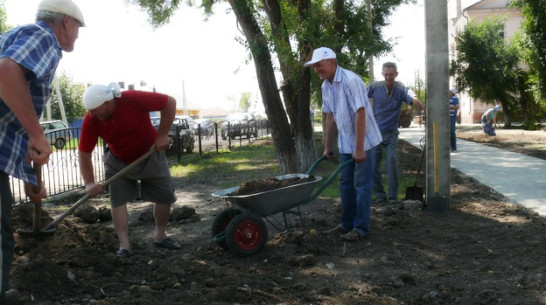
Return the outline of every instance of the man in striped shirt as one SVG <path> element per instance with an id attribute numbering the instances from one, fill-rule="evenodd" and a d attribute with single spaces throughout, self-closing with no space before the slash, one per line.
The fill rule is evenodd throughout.
<path id="1" fill-rule="evenodd" d="M 79 32 L 79 28 L 84 25 L 83 15 L 77 6 L 70 0 L 43 0 L 38 6 L 36 23 L 17 27 L 0 36 L 0 203 L 1 207 L 0 214 L 0 269 L 1 273 L 0 282 L 1 291 L 0 304 L 6 304 L 10 301 L 5 299 L 5 293 L 8 285 L 9 273 L 14 252 L 14 239 L 11 226 L 11 210 L 13 201 L 9 183 L 9 175 L 23 180 L 25 184 L 25 191 L 34 203 L 47 196 L 44 188 L 35 193 L 32 189 L 31 185 L 37 185 L 37 180 L 29 161 L 46 164 L 52 151 L 39 123 L 39 118 L 45 105 L 51 94 L 51 84 L 63 50 L 70 53 L 74 48 L 74 44 Z"/>
<path id="2" fill-rule="evenodd" d="M 334 229 L 324 232 L 328 234 L 339 234 L 344 241 L 355 241 L 367 238 L 370 233 L 370 221 L 372 188 L 373 184 L 375 147 L 382 141 L 381 135 L 374 118 L 364 82 L 358 75 L 337 65 L 336 54 L 329 48 L 321 47 L 313 51 L 312 60 L 304 64 L 304 66 L 311 66 L 323 82 L 322 86 L 323 112 L 327 114 L 324 156 L 330 160 L 332 153 L 332 143 L 337 127 L 338 137 L 338 144 L 341 164 L 353 158 L 354 162 L 347 165 L 341 172 L 339 185 L 342 209 L 342 215 L 339 223 Z"/>

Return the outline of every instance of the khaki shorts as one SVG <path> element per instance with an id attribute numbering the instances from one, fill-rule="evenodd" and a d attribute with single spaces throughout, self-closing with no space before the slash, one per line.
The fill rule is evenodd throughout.
<path id="1" fill-rule="evenodd" d="M 168 164 L 164 152 L 155 152 L 146 160 L 137 165 L 124 175 L 111 183 L 109 187 L 109 193 L 112 207 L 119 206 L 140 198 L 141 200 L 154 202 L 160 204 L 171 204 L 176 201 L 173 185 Z M 107 180 L 128 165 L 116 157 L 109 151 L 104 154 L 105 174 Z M 140 182 L 140 190 L 139 187 L 139 180 Z"/>

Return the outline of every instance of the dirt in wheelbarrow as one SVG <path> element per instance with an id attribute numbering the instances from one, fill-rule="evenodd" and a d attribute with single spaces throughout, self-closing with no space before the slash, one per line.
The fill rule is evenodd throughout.
<path id="1" fill-rule="evenodd" d="M 543 261 L 546 244 L 546 221 L 534 213 L 516 205 L 474 179 L 452 170 L 452 200 L 448 212 L 440 214 L 429 212 L 418 202 L 407 202 L 402 206 L 373 205 L 370 239 L 347 243 L 336 237 L 319 234 L 335 226 L 340 216 L 340 200 L 320 198 L 301 207 L 303 225 L 297 216 L 287 215 L 287 221 L 292 228 L 287 231 L 277 230 L 273 225 L 283 228 L 282 217 L 274 217 L 267 223 L 267 244 L 255 255 L 243 257 L 218 245 L 211 237 L 211 227 L 215 219 L 227 206 L 222 199 L 210 197 L 218 186 L 189 178 L 175 179 L 177 199 L 169 225 L 168 234 L 183 245 L 178 251 L 154 247 L 151 243 L 154 229 L 153 212 L 150 202 L 137 202 L 129 205 L 130 219 L 129 227 L 133 256 L 129 258 L 116 258 L 118 242 L 107 212 L 109 208 L 107 196 L 89 200 L 79 218 L 71 215 L 57 225 L 55 235 L 39 239 L 15 235 L 15 256 L 11 274 L 10 295 L 16 298 L 15 304 L 273 304 L 281 305 L 318 304 L 546 304 L 546 266 Z M 401 175 L 414 175 L 420 155 L 419 150 L 400 142 Z M 45 203 L 42 222 L 44 226 L 79 198 L 80 194 Z M 32 207 L 16 206 L 13 212 L 13 228 L 32 228 Z"/>
<path id="2" fill-rule="evenodd" d="M 292 177 L 284 179 L 272 178 L 255 179 L 247 181 L 241 183 L 238 189 L 227 195 L 248 195 L 255 194 L 267 191 L 296 185 L 307 182 L 316 181 L 314 175 L 310 175 L 307 177 Z"/>

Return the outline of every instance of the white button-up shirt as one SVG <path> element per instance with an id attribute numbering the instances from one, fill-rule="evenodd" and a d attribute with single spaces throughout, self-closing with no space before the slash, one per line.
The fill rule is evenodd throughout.
<path id="1" fill-rule="evenodd" d="M 355 123 L 356 119 L 356 113 L 359 109 L 364 108 L 366 115 L 366 131 L 364 145 L 364 150 L 366 151 L 378 145 L 382 140 L 381 134 L 376 123 L 370 103 L 367 94 L 366 86 L 360 77 L 351 71 L 342 68 L 338 66 L 333 81 L 325 80 L 322 85 L 322 90 L 323 104 L 322 111 L 325 113 L 332 113 L 338 129 L 338 146 L 341 154 L 351 154 L 355 151 L 356 141 Z"/>

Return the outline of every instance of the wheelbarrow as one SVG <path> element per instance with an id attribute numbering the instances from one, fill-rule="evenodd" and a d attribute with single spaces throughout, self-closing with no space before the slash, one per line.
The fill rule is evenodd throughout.
<path id="1" fill-rule="evenodd" d="M 263 219 L 268 220 L 267 217 L 281 212 L 284 220 L 285 229 L 289 229 L 286 214 L 298 215 L 303 224 L 300 207 L 316 199 L 333 180 L 344 167 L 354 162 L 354 160 L 349 160 L 340 165 L 330 176 L 327 180 L 314 191 L 322 180 L 321 176 L 311 175 L 319 163 L 326 159 L 324 156 L 317 160 L 305 174 L 300 173 L 277 176 L 278 181 L 298 178 L 311 180 L 305 182 L 247 195 L 233 195 L 241 186 L 237 186 L 217 191 L 211 194 L 214 197 L 224 198 L 228 207 L 216 216 L 212 225 L 212 237 L 216 244 L 242 257 L 247 257 L 259 253 L 265 245 L 268 236 L 267 227 Z"/>

